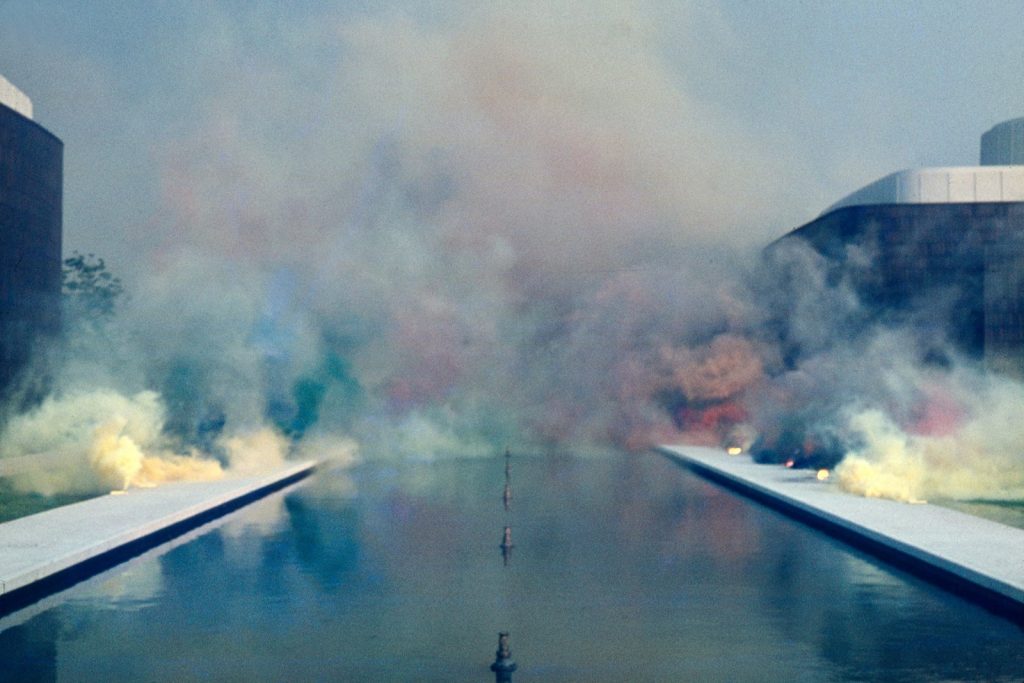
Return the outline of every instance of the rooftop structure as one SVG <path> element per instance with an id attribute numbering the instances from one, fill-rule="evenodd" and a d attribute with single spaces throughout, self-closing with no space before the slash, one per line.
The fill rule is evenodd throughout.
<path id="1" fill-rule="evenodd" d="M 883 177 L 861 188 L 828 207 L 821 216 L 842 207 L 895 204 L 927 204 L 1009 202 L 1024 202 L 1024 117 L 999 123 L 981 137 L 981 165 L 968 167 L 935 167 L 901 170 Z"/>
<path id="2" fill-rule="evenodd" d="M 0 75 L 0 103 L 29 119 L 33 119 L 33 106 L 29 97 Z"/>
<path id="3" fill-rule="evenodd" d="M 813 221 L 791 232 L 766 250 L 769 259 L 785 270 L 785 255 L 777 248 L 797 237 L 827 259 L 832 279 L 843 279 L 853 287 L 865 309 L 862 323 L 908 324 L 940 347 L 948 341 L 959 352 L 984 360 L 989 368 L 1024 378 L 1024 153 L 1024 117 L 996 125 L 981 138 L 981 157 L 984 165 L 973 167 L 938 167 L 902 170 L 883 177 L 835 203 Z M 779 325 L 785 346 L 788 324 Z M 870 255 L 869 259 L 849 259 L 850 254 Z"/>
<path id="4" fill-rule="evenodd" d="M 889 204 L 971 203 L 1024 201 L 1024 165 L 992 165 L 973 167 L 936 167 L 902 170 L 886 176 L 854 192 L 827 208 L 822 215 L 842 207 Z"/>
<path id="5" fill-rule="evenodd" d="M 1024 116 L 998 124 L 982 135 L 980 161 L 982 166 L 997 165 L 1017 165 L 1024 164 Z"/>

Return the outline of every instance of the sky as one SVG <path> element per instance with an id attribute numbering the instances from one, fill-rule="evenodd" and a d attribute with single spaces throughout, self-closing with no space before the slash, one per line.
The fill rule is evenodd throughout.
<path id="1" fill-rule="evenodd" d="M 644 59 L 657 60 L 668 88 L 721 124 L 721 148 L 712 151 L 739 166 L 762 164 L 766 155 L 779 164 L 769 172 L 780 185 L 766 192 L 757 173 L 735 173 L 730 187 L 716 187 L 721 202 L 746 195 L 759 199 L 742 207 L 737 238 L 765 242 L 810 219 L 839 197 L 893 170 L 924 165 L 976 164 L 979 136 L 995 123 L 1024 113 L 1024 43 L 1018 38 L 1024 22 L 1024 2 L 747 2 L 735 0 L 717 3 L 654 2 L 626 3 L 549 3 L 560 16 L 553 24 L 598 25 L 643 43 Z M 473 19 L 473 3 L 426 1 L 402 2 L 152 2 L 5 0 L 0 3 L 0 72 L 33 99 L 37 120 L 65 141 L 65 249 L 96 252 L 126 270 L 139 247 L 138 240 L 167 210 L 166 178 L 173 155 L 206 135 L 203 145 L 216 145 L 217 133 L 209 133 L 212 118 L 238 116 L 282 142 L 349 125 L 344 107 L 354 85 L 338 81 L 338 73 L 350 67 L 356 27 L 379 23 L 432 27 L 441 32 Z M 527 3 L 525 13 L 544 14 L 543 5 Z M 417 58 L 428 61 L 439 56 L 426 53 Z"/>

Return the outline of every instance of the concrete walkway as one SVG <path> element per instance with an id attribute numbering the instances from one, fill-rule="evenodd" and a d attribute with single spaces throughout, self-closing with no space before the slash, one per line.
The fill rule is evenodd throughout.
<path id="1" fill-rule="evenodd" d="M 146 489 L 131 489 L 122 494 L 110 494 L 0 524 L 0 613 L 9 612 L 143 551 L 306 476 L 315 468 L 316 463 L 311 461 L 287 465 L 270 474 L 244 477 L 230 477 L 210 482 L 179 482 Z"/>
<path id="2" fill-rule="evenodd" d="M 700 474 L 774 507 L 968 597 L 975 599 L 1020 622 L 1024 622 L 1024 530 L 1011 527 L 934 505 L 905 503 L 857 496 L 840 491 L 833 483 L 817 481 L 816 471 L 788 469 L 782 466 L 754 464 L 747 455 L 731 456 L 718 449 L 684 446 L 660 446 L 659 451 Z"/>

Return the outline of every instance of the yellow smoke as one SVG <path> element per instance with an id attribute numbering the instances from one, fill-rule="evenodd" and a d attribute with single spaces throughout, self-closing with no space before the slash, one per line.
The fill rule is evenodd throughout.
<path id="1" fill-rule="evenodd" d="M 282 466 L 288 453 L 289 445 L 288 439 L 275 430 L 265 427 L 246 432 L 229 436 L 221 439 L 218 444 L 227 452 L 230 473 L 240 475 L 249 475 L 267 471 Z"/>
<path id="2" fill-rule="evenodd" d="M 118 416 L 99 426 L 95 431 L 95 436 L 89 452 L 90 464 L 103 483 L 114 488 L 126 489 L 130 487 L 152 487 L 165 482 L 185 480 L 196 481 L 214 480 L 223 476 L 222 468 L 216 461 L 195 456 L 184 456 L 172 454 L 146 455 L 133 438 L 124 432 L 128 422 L 124 417 Z"/>
<path id="3" fill-rule="evenodd" d="M 159 395 L 148 390 L 128 397 L 108 388 L 49 397 L 33 410 L 11 419 L 0 439 L 0 458 L 24 458 L 39 465 L 12 476 L 11 481 L 17 489 L 49 495 L 66 492 L 95 492 L 103 489 L 154 486 L 164 482 L 184 480 L 212 480 L 223 475 L 222 469 L 216 461 L 194 454 L 182 456 L 169 449 L 163 431 L 165 411 Z"/>
<path id="4" fill-rule="evenodd" d="M 127 420 L 121 417 L 113 419 L 96 429 L 95 436 L 89 455 L 90 463 L 103 482 L 113 487 L 127 489 L 141 469 L 143 454 L 133 439 L 123 433 Z"/>
<path id="5" fill-rule="evenodd" d="M 906 433 L 881 411 L 869 410 L 854 415 L 849 422 L 849 427 L 862 446 L 850 452 L 834 470 L 840 488 L 855 494 L 916 503 L 931 498 L 962 499 L 1024 499 L 1024 424 L 1017 418 L 1024 392 L 1019 386 L 1003 385 L 980 396 L 971 417 L 952 435 L 930 436 Z"/>
<path id="6" fill-rule="evenodd" d="M 345 468 L 351 467 L 359 462 L 359 444 L 352 438 L 321 435 L 304 438 L 296 450 L 295 457 L 299 460 L 316 460 L 334 467 Z"/>
<path id="7" fill-rule="evenodd" d="M 92 391 L 47 398 L 36 408 L 11 420 L 0 438 L 0 458 L 19 458 L 19 469 L 9 480 L 19 489 L 49 495 L 68 492 L 96 492 L 104 489 L 124 490 L 133 487 L 150 487 L 172 481 L 210 481 L 226 476 L 246 476 L 266 473 L 283 465 L 291 450 L 291 441 L 272 428 L 256 426 L 247 431 L 234 431 L 218 440 L 217 449 L 226 457 L 227 467 L 196 450 L 186 454 L 174 451 L 164 432 L 165 410 L 160 395 L 147 390 L 129 397 L 107 388 Z M 350 439 L 322 436 L 307 439 L 298 446 L 297 456 L 347 466 L 357 461 L 358 444 Z"/>

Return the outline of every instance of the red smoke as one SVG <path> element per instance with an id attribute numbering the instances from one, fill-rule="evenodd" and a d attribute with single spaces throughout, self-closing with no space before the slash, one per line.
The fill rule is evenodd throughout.
<path id="1" fill-rule="evenodd" d="M 925 436 L 948 436 L 954 434 L 962 424 L 967 416 L 967 411 L 950 388 L 937 383 L 931 383 L 922 388 L 920 401 L 913 408 L 906 429 L 909 433 Z"/>
<path id="2" fill-rule="evenodd" d="M 393 409 L 400 412 L 419 406 L 442 402 L 458 383 L 463 369 L 463 349 L 465 345 L 458 321 L 452 311 L 440 302 L 429 300 L 421 307 L 397 312 L 392 334 L 389 339 L 394 349 L 395 366 L 385 384 L 385 393 Z"/>
<path id="3" fill-rule="evenodd" d="M 701 408 L 684 407 L 677 411 L 674 419 L 683 432 L 712 433 L 723 439 L 733 427 L 745 422 L 748 417 L 748 410 L 738 402 L 724 402 L 707 407 Z"/>

